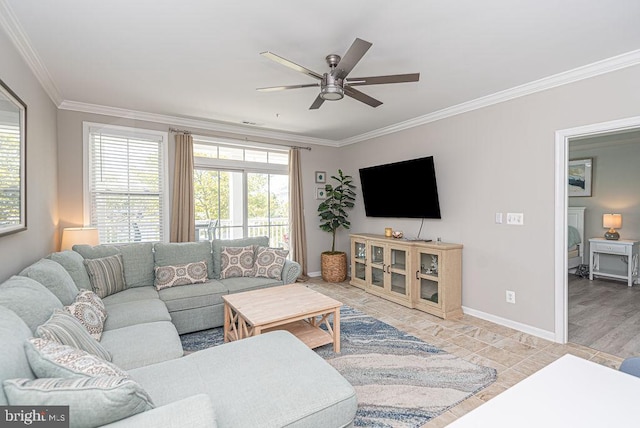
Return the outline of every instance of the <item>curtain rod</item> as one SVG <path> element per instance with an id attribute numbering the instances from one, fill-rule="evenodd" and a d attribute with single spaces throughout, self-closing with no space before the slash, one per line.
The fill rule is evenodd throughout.
<path id="1" fill-rule="evenodd" d="M 188 135 L 192 135 L 193 133 L 192 131 L 179 129 L 170 127 L 168 132 L 183 134 Z M 294 146 L 284 145 L 287 147 L 294 149 L 308 150 L 311 151 L 312 149 L 311 147 L 299 146 Z M 207 136 L 212 137 L 221 137 L 218 135 L 212 135 L 210 134 L 208 135 L 204 133 L 198 133 L 197 135 Z M 248 140 L 246 136 L 244 140 Z M 258 142 L 259 144 L 259 141 L 255 141 Z"/>

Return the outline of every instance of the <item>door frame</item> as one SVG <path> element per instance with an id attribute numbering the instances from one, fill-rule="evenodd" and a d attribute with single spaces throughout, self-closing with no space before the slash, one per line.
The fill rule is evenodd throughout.
<path id="1" fill-rule="evenodd" d="M 567 259 L 568 255 L 567 244 L 567 210 L 568 206 L 567 185 L 569 142 L 572 138 L 595 136 L 620 131 L 640 129 L 640 115 L 629 118 L 593 124 L 560 130 L 555 132 L 555 220 L 554 224 L 555 246 L 555 341 L 559 343 L 567 343 L 568 339 L 568 280 Z"/>

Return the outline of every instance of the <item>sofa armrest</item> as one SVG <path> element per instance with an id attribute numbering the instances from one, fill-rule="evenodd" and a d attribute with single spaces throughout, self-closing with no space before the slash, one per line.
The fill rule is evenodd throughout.
<path id="1" fill-rule="evenodd" d="M 143 427 L 166 428 L 216 428 L 217 424 L 215 419 L 215 415 L 210 397 L 205 394 L 199 394 L 147 411 L 132 416 L 128 418 L 105 425 L 103 427 L 116 428 L 136 428 Z"/>
<path id="2" fill-rule="evenodd" d="M 288 284 L 295 283 L 297 278 L 301 273 L 301 266 L 297 262 L 289 260 L 285 260 L 285 263 L 283 267 L 282 274 L 282 280 L 284 284 Z"/>

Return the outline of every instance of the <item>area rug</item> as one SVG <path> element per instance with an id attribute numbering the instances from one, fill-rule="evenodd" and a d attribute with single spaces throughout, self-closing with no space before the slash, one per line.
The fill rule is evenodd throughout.
<path id="1" fill-rule="evenodd" d="M 495 369 L 474 364 L 441 350 L 372 317 L 350 307 L 344 305 L 341 309 L 341 354 L 334 353 L 330 344 L 315 350 L 343 375 L 356 388 L 358 403 L 355 426 L 370 427 L 417 428 L 492 383 L 497 378 Z M 223 344 L 222 328 L 181 335 L 183 347 L 187 353 Z"/>

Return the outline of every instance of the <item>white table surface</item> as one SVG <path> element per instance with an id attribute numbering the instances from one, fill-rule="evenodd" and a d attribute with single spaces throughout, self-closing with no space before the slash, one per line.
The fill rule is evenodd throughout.
<path id="1" fill-rule="evenodd" d="M 640 427 L 640 378 L 570 355 L 565 355 L 447 426 L 453 428 L 518 428 L 539 427 L 586 428 L 592 427 L 607 428 Z"/>

